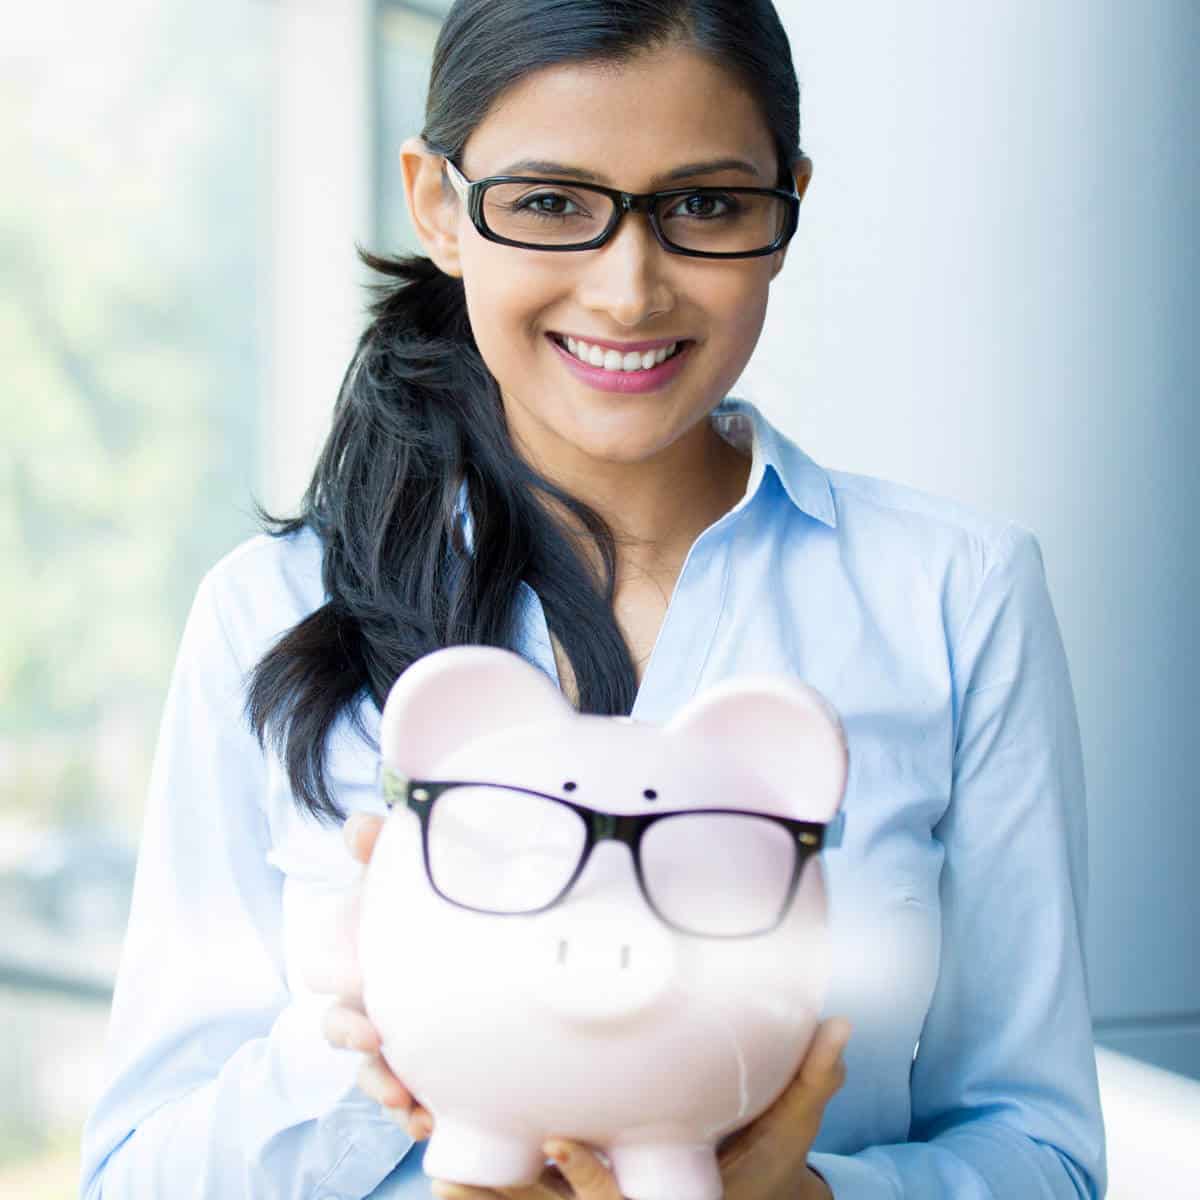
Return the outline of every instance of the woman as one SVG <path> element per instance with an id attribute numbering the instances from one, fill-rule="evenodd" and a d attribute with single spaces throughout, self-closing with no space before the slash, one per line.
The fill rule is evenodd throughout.
<path id="1" fill-rule="evenodd" d="M 406 196 L 426 257 L 370 263 L 390 276 L 348 372 L 301 516 L 238 548 L 204 577 L 188 622 L 164 718 L 109 1039 L 109 1080 L 85 1130 L 83 1195 L 205 1197 L 429 1195 L 413 1143 L 432 1123 L 386 1066 L 351 987 L 333 1009 L 304 985 L 305 940 L 325 897 L 352 888 L 378 828 L 374 736 L 383 699 L 401 670 L 441 645 L 507 644 L 544 668 L 582 710 L 664 721 L 698 690 L 739 672 L 786 671 L 816 686 L 840 712 L 851 749 L 844 844 L 826 859 L 834 965 L 827 1010 L 814 1047 L 781 1101 L 721 1149 L 729 1197 L 1100 1197 L 1104 1152 L 1082 953 L 1086 860 L 1082 762 L 1070 678 L 1035 536 L 1016 525 L 880 480 L 822 469 L 749 405 L 726 395 L 752 354 L 813 167 L 799 149 L 798 90 L 786 37 L 768 0 L 459 0 L 436 46 L 425 131 L 402 148 Z M 616 1183 L 600 1156 L 572 1142 L 561 1170 L 505 1196 L 616 1200 Z M 435 1194 L 470 1200 L 502 1193 L 436 1182 Z"/>

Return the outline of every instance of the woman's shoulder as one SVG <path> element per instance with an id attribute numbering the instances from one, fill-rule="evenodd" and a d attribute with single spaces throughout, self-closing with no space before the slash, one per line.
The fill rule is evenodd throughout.
<path id="1" fill-rule="evenodd" d="M 1004 514 L 887 478 L 839 470 L 826 471 L 833 495 L 843 559 L 857 564 L 892 596 L 896 580 L 908 580 L 906 587 L 941 596 L 953 625 L 961 621 L 988 577 L 1005 575 L 1004 563 L 1012 572 L 1041 569 L 1042 556 L 1039 540 L 1033 531 Z"/>
<path id="2" fill-rule="evenodd" d="M 793 504 L 789 508 L 820 519 L 840 542 L 857 542 L 866 549 L 881 546 L 925 560 L 931 555 L 945 554 L 990 558 L 1009 538 L 1030 533 L 1004 515 L 886 477 L 832 468 L 817 462 L 787 434 L 747 401 L 731 402 L 755 422 L 763 457 L 779 476 Z"/>
<path id="3" fill-rule="evenodd" d="M 318 535 L 307 526 L 295 532 L 278 535 L 259 534 L 245 539 L 214 563 L 204 574 L 197 593 L 197 604 L 206 603 L 212 606 L 235 655 L 245 663 L 256 661 L 274 640 L 325 603 L 326 595 L 322 580 L 322 544 Z"/>
<path id="4" fill-rule="evenodd" d="M 918 529 L 924 526 L 937 526 L 985 543 L 993 543 L 1009 531 L 1014 523 L 1002 515 L 942 494 L 920 489 L 889 478 L 841 470 L 825 469 L 840 512 L 862 521 L 872 518 L 905 523 Z"/>

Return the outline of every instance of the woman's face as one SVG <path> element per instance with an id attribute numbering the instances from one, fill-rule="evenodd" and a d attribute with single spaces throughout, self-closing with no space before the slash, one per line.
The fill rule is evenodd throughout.
<path id="1" fill-rule="evenodd" d="M 541 469 L 568 476 L 599 466 L 647 462 L 675 445 L 723 399 L 743 370 L 761 334 L 770 282 L 783 265 L 784 254 L 737 260 L 706 260 L 669 253 L 659 245 L 643 213 L 628 213 L 612 240 L 596 250 L 545 253 L 495 243 L 478 234 L 458 197 L 440 187 L 442 159 L 418 158 L 412 141 L 405 146 L 405 174 L 418 231 L 440 268 L 463 279 L 473 333 L 485 362 L 499 383 L 511 435 Z M 559 65 L 536 73 L 510 88 L 471 136 L 459 161 L 467 180 L 512 173 L 586 180 L 633 192 L 694 185 L 774 187 L 778 178 L 774 143 L 754 101 L 732 75 L 693 51 L 677 47 L 640 56 L 619 66 Z M 572 368 L 558 342 L 569 337 L 633 352 L 636 343 L 665 339 L 689 343 L 674 376 L 653 391 L 612 391 L 591 383 Z M 744 163 L 667 180 L 682 166 L 731 159 Z M 564 165 L 562 173 L 519 167 L 525 159 Z M 812 167 L 806 158 L 798 166 L 797 185 L 802 195 Z"/>

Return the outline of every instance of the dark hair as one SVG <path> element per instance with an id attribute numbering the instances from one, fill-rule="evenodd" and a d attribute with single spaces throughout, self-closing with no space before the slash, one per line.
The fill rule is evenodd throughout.
<path id="1" fill-rule="evenodd" d="M 614 536 L 602 517 L 528 468 L 510 444 L 498 388 L 473 339 L 461 280 L 445 275 L 425 256 L 380 257 L 358 248 L 361 260 L 391 281 L 372 285 L 371 318 L 341 383 L 330 432 L 296 516 L 285 520 L 258 509 L 267 531 L 281 537 L 309 527 L 321 538 L 326 602 L 280 638 L 255 666 L 245 711 L 261 745 L 270 740 L 283 758 L 297 802 L 319 819 L 344 819 L 325 782 L 325 741 L 344 710 L 364 733 L 357 703 L 365 694 L 381 709 L 390 687 L 407 666 L 439 647 L 461 644 L 513 646 L 522 581 L 535 589 L 575 676 L 582 712 L 628 714 L 638 689 L 633 661 L 612 610 L 616 555 Z M 621 62 L 667 44 L 684 43 L 733 72 L 756 98 L 777 146 L 782 187 L 799 155 L 799 91 L 786 34 L 770 0 L 457 0 L 444 21 L 434 53 L 423 138 L 455 159 L 504 90 L 531 72 L 563 62 Z M 604 569 L 602 580 L 567 529 L 544 502 L 554 498 L 586 528 Z M 465 481 L 474 546 L 464 547 L 455 504 Z"/>

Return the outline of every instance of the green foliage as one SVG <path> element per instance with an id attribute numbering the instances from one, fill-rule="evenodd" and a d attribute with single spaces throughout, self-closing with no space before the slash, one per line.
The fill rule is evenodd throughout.
<path id="1" fill-rule="evenodd" d="M 261 393 L 259 287 L 263 274 L 272 54 L 269 6 L 222 0 L 199 6 L 183 0 L 128 0 L 96 7 L 44 0 L 35 14 L 9 25 L 0 59 L 0 154 L 6 181 L 0 192 L 0 398 L 3 410 L 0 475 L 0 818 L 77 819 L 86 812 L 137 822 L 162 698 L 187 607 L 202 571 L 253 528 L 249 515 Z"/>

